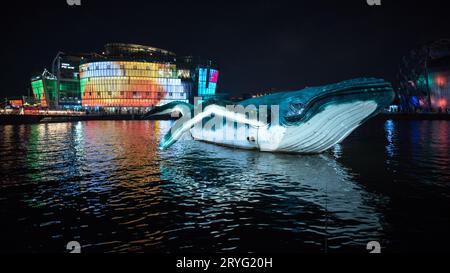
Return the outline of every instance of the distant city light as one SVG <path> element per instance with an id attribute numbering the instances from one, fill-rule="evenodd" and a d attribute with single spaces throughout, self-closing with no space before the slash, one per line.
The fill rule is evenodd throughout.
<path id="1" fill-rule="evenodd" d="M 437 86 L 442 87 L 445 85 L 445 78 L 441 76 L 437 76 L 435 80 L 437 85 Z"/>

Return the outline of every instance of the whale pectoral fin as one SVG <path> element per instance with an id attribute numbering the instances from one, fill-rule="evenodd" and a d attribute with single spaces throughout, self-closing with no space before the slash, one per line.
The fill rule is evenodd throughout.
<path id="1" fill-rule="evenodd" d="M 170 114 L 172 112 L 172 108 L 168 108 L 159 106 L 157 106 L 155 107 L 149 111 L 144 115 L 144 118 L 147 118 L 160 115 Z"/>
<path id="2" fill-rule="evenodd" d="M 198 120 L 198 119 L 194 118 L 190 119 L 190 115 L 183 115 L 183 117 L 177 121 L 163 137 L 160 142 L 159 149 L 164 150 L 168 148 L 172 145 L 178 140 L 188 131 L 193 127 Z"/>
<path id="3" fill-rule="evenodd" d="M 168 148 L 176 142 L 177 140 L 172 137 L 172 130 L 169 130 L 163 137 L 160 142 L 159 148 L 160 150 L 164 150 Z"/>
<path id="4" fill-rule="evenodd" d="M 152 109 L 145 114 L 143 118 L 147 118 L 155 116 L 172 114 L 175 111 L 181 112 L 182 115 L 185 115 L 193 109 L 193 105 L 185 102 L 178 101 L 174 101 L 166 104 L 162 106 L 157 106 Z"/>

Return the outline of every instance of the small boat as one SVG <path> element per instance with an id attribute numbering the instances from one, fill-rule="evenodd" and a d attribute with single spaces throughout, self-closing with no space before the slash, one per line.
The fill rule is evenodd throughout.
<path id="1" fill-rule="evenodd" d="M 236 148 L 251 149 L 268 152 L 278 152 L 308 154 L 320 153 L 332 147 L 343 140 L 359 126 L 391 104 L 394 98 L 394 93 L 391 84 L 381 79 L 371 78 L 358 78 L 333 84 L 294 91 L 280 92 L 236 102 L 221 101 L 212 99 L 195 106 L 184 102 L 173 102 L 151 110 L 147 116 L 181 113 L 182 117 L 178 119 L 169 131 L 160 142 L 160 149 L 166 149 L 178 140 L 184 133 L 189 132 L 193 139 Z"/>

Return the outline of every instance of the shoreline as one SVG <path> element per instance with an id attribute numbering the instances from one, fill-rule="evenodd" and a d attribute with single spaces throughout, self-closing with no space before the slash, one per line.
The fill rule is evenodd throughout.
<path id="1" fill-rule="evenodd" d="M 173 119 L 169 116 L 156 116 L 153 118 L 143 118 L 143 115 L 134 114 L 116 115 L 95 115 L 73 116 L 53 116 L 27 115 L 19 115 L 10 114 L 6 115 L 0 115 L 0 125 L 28 124 L 52 123 L 67 122 L 81 121 L 110 120 L 169 120 Z"/>
<path id="2" fill-rule="evenodd" d="M 104 120 L 174 120 L 169 116 L 156 116 L 152 118 L 143 118 L 143 115 L 134 114 L 118 115 L 96 115 L 55 117 L 57 116 L 50 117 L 33 115 L 17 115 L 9 114 L 7 115 L 0 115 L 0 125 L 19 124 L 31 124 L 64 122 Z M 374 117 L 376 119 L 383 119 L 387 120 L 391 119 L 396 120 L 450 120 L 450 114 L 442 113 L 381 113 Z"/>
<path id="3" fill-rule="evenodd" d="M 450 120 L 450 114 L 444 113 L 381 113 L 374 118 L 377 118 L 391 119 L 398 120 Z"/>

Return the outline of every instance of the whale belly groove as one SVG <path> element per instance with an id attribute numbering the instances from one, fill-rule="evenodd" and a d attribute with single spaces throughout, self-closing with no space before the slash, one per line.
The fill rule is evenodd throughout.
<path id="1" fill-rule="evenodd" d="M 338 143 L 350 134 L 353 130 L 357 128 L 361 122 L 373 113 L 377 108 L 377 103 L 370 101 L 359 101 L 355 102 L 328 106 L 322 112 L 317 114 L 307 122 L 297 127 L 287 127 L 277 147 L 271 147 L 271 151 L 303 153 L 319 153 L 333 146 Z M 266 147 L 262 147 L 262 150 L 266 150 Z"/>

